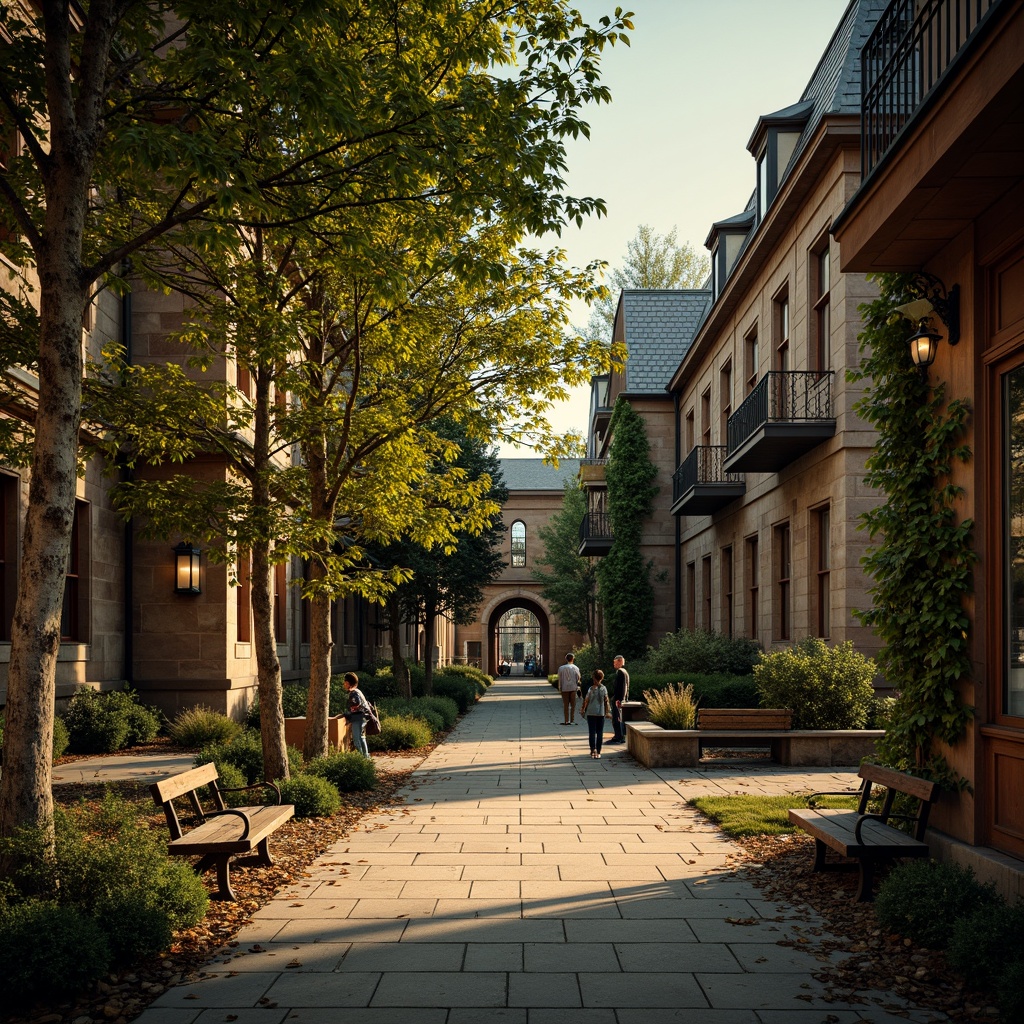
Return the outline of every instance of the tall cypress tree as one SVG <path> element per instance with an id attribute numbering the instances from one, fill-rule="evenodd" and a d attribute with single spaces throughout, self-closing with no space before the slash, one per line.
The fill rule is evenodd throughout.
<path id="1" fill-rule="evenodd" d="M 615 652 L 634 659 L 644 653 L 653 616 L 652 561 L 644 559 L 641 547 L 644 520 L 651 514 L 658 489 L 654 482 L 658 471 L 652 462 L 644 421 L 621 395 L 616 401 L 611 424 L 612 440 L 606 474 L 609 510 L 614 539 L 611 549 L 598 568 L 599 592 L 604 611 L 606 641 Z"/>

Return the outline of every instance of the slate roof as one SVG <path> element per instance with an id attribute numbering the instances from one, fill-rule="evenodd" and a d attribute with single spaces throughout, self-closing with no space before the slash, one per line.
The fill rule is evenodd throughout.
<path id="1" fill-rule="evenodd" d="M 624 391 L 631 394 L 655 394 L 663 396 L 667 385 L 690 345 L 711 304 L 711 291 L 702 289 L 625 289 L 620 297 L 620 311 L 623 318 L 623 336 L 628 349 Z"/>
<path id="2" fill-rule="evenodd" d="M 561 491 L 566 480 L 575 480 L 579 471 L 580 459 L 560 459 L 558 470 L 539 458 L 503 458 L 499 460 L 505 485 L 509 491 L 524 490 L 538 490 Z"/>

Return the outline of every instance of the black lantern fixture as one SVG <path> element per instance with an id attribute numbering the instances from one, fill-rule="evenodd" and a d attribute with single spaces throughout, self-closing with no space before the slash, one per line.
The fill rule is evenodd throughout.
<path id="1" fill-rule="evenodd" d="M 200 550 L 191 544 L 183 541 L 174 547 L 175 561 L 175 585 L 174 590 L 176 594 L 200 594 Z"/>
<path id="2" fill-rule="evenodd" d="M 955 346 L 960 339 L 960 294 L 959 285 L 954 285 L 948 291 L 940 279 L 924 271 L 913 275 L 910 291 L 919 296 L 897 307 L 893 310 L 916 325 L 916 331 L 909 339 L 912 360 L 925 376 L 928 368 L 934 361 L 941 335 L 933 329 L 933 321 L 938 320 L 946 328 L 946 340 L 950 346 Z"/>

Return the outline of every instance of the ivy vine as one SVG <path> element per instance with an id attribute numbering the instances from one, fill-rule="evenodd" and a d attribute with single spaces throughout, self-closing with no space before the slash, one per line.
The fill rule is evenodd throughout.
<path id="1" fill-rule="evenodd" d="M 652 562 L 642 557 L 643 522 L 650 516 L 658 489 L 654 482 L 658 470 L 650 459 L 649 444 L 643 419 L 624 398 L 618 397 L 614 408 L 611 422 L 612 440 L 606 472 L 609 510 L 614 538 L 610 551 L 602 560 L 598 569 L 599 594 L 604 613 L 605 635 L 609 645 L 627 658 L 639 657 L 645 652 L 653 616 Z"/>
<path id="2" fill-rule="evenodd" d="M 866 483 L 883 491 L 886 500 L 860 518 L 873 543 L 862 562 L 871 581 L 872 608 L 857 614 L 861 621 L 872 628 L 884 645 L 876 659 L 886 678 L 898 693 L 879 752 L 884 763 L 961 788 L 966 785 L 943 756 L 940 744 L 952 746 L 962 738 L 974 711 L 960 697 L 959 686 L 970 675 L 969 624 L 964 602 L 972 587 L 972 567 L 977 557 L 971 545 L 974 520 L 958 518 L 956 505 L 965 490 L 952 481 L 953 466 L 968 463 L 972 452 L 964 440 L 971 409 L 963 398 L 948 399 L 944 382 L 931 386 L 909 359 L 907 322 L 893 308 L 918 296 L 910 291 L 911 274 L 885 274 L 874 277 L 881 291 L 876 300 L 860 307 L 866 323 L 861 336 L 861 369 L 848 371 L 848 380 L 865 382 L 865 393 L 853 408 L 879 431 L 877 444 L 867 463 Z"/>

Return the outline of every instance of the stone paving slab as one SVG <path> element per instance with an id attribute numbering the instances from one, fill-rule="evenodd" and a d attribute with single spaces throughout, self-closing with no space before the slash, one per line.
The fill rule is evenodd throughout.
<path id="1" fill-rule="evenodd" d="M 236 946 L 209 963 L 210 977 L 170 989 L 137 1019 L 143 1024 L 338 1024 L 750 1024 L 883 1024 L 906 1019 L 918 1024 L 945 1019 L 883 993 L 862 993 L 865 1003 L 834 1002 L 814 976 L 829 956 L 814 953 L 821 922 L 805 908 L 766 900 L 751 878 L 736 878 L 726 861 L 737 848 L 684 802 L 697 794 L 790 793 L 857 788 L 855 769 L 789 769 L 761 761 L 649 772 L 618 746 L 599 761 L 588 758 L 585 729 L 561 727 L 561 700 L 546 683 L 512 679 L 499 681 L 475 710 L 414 771 L 404 807 L 374 814 L 243 926 Z M 102 775 L 101 768 L 83 761 L 74 770 L 85 780 Z M 133 769 L 146 778 L 156 761 Z"/>

